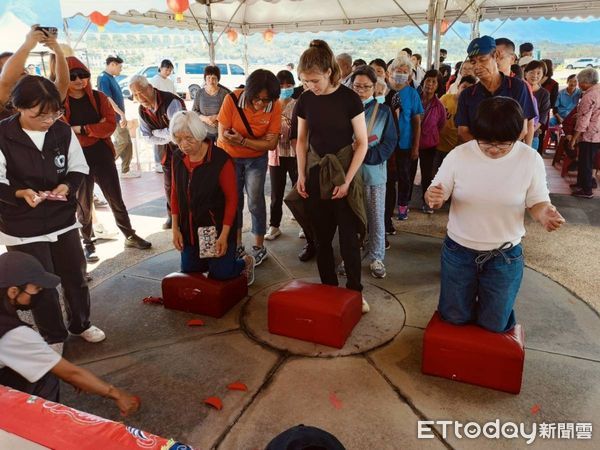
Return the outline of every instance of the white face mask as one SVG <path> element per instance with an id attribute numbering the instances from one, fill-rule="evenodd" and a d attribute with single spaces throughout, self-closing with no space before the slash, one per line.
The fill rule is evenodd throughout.
<path id="1" fill-rule="evenodd" d="M 393 78 L 396 83 L 399 84 L 403 85 L 408 83 L 409 74 L 398 73 L 393 75 Z"/>

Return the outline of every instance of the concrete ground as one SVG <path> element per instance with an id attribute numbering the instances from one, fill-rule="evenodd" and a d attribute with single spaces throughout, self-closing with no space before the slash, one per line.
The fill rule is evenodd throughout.
<path id="1" fill-rule="evenodd" d="M 91 267 L 94 278 L 92 293 L 92 320 L 107 332 L 107 341 L 92 345 L 73 337 L 65 344 L 65 357 L 141 397 L 144 405 L 138 414 L 126 419 L 127 424 L 187 443 L 199 449 L 242 450 L 262 449 L 277 434 L 299 423 L 320 427 L 336 435 L 348 450 L 430 448 L 600 448 L 597 430 L 590 439 L 544 439 L 539 435 L 531 447 L 522 439 L 467 439 L 437 425 L 432 439 L 417 439 L 418 420 L 452 420 L 484 424 L 492 421 L 523 423 L 528 433 L 533 425 L 554 424 L 556 437 L 561 423 L 591 423 L 597 428 L 600 399 L 600 318 L 597 312 L 578 296 L 538 271 L 527 268 L 515 311 L 526 333 L 526 353 L 522 392 L 518 396 L 420 374 L 423 331 L 436 308 L 439 291 L 439 264 L 440 238 L 411 234 L 409 225 L 435 235 L 446 214 L 427 216 L 414 212 L 409 221 L 395 224 L 402 232 L 390 237 L 391 249 L 386 253 L 387 278 L 372 279 L 365 261 L 362 280 L 372 312 L 365 314 L 342 350 L 335 349 L 268 334 L 266 326 L 266 301 L 268 294 L 292 279 L 318 280 L 315 262 L 301 263 L 296 257 L 303 244 L 296 224 L 286 217 L 279 240 L 267 243 L 270 257 L 256 270 L 256 282 L 250 289 L 249 296 L 220 320 L 202 316 L 206 326 L 190 328 L 185 323 L 196 316 L 141 303 L 146 295 L 160 296 L 160 282 L 164 275 L 179 269 L 178 253 L 170 246 L 170 233 L 159 231 L 163 213 L 161 198 L 131 209 L 135 227 L 155 245 L 151 252 L 124 250 L 120 239 L 97 246 L 103 261 Z M 77 395 L 71 387 L 63 385 L 63 401 L 70 406 L 118 421 L 122 420 L 112 403 L 97 397 Z M 209 396 L 221 397 L 224 409 L 218 411 L 202 403 Z M 588 219 L 597 226 L 598 201 L 583 204 L 585 211 L 595 211 Z M 229 391 L 226 385 L 238 381 L 247 384 L 248 392 Z M 572 216 L 581 215 L 582 203 L 573 204 Z M 588 259 L 588 265 L 597 267 L 597 259 Z M 247 248 L 251 243 L 249 233 L 244 234 Z"/>

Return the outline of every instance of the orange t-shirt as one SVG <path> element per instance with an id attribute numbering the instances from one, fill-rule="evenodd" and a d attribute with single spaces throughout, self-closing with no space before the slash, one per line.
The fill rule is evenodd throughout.
<path id="1" fill-rule="evenodd" d="M 260 111 L 254 111 L 252 107 L 247 104 L 243 110 L 256 139 L 260 138 L 268 134 L 280 135 L 282 107 L 280 101 L 276 99 L 270 112 Z M 218 116 L 218 123 L 227 129 L 232 128 L 246 138 L 251 138 L 230 95 L 226 95 Z M 245 147 L 229 144 L 218 138 L 217 145 L 226 151 L 232 158 L 244 158 L 260 156 L 263 152 L 256 151 Z M 244 90 L 235 90 L 235 94 L 239 100 Z"/>

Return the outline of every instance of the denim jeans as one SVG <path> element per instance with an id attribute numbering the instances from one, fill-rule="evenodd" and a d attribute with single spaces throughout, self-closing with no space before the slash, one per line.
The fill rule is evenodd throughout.
<path id="1" fill-rule="evenodd" d="M 540 139 L 540 135 L 537 135 L 536 137 L 535 135 L 532 141 L 531 147 L 535 149 L 537 151 L 539 151 Z"/>
<path id="2" fill-rule="evenodd" d="M 504 332 L 513 328 L 516 322 L 513 307 L 522 281 L 524 265 L 523 254 L 521 244 L 500 252 L 496 250 L 486 262 L 480 262 L 487 252 L 476 251 L 462 246 L 446 236 L 443 244 L 441 256 L 441 289 L 438 310 L 444 320 L 457 325 L 473 323 L 494 332 Z"/>
<path id="3" fill-rule="evenodd" d="M 198 258 L 199 250 L 197 245 L 185 245 L 181 254 L 181 272 L 186 273 L 200 272 L 201 273 L 208 272 L 209 278 L 220 280 L 225 280 L 234 278 L 240 275 L 245 267 L 245 263 L 243 259 L 236 259 L 236 249 L 235 240 L 229 240 L 227 251 L 224 256 L 217 258 Z"/>
<path id="4" fill-rule="evenodd" d="M 237 218 L 240 231 L 243 225 L 244 190 L 248 198 L 248 206 L 252 220 L 252 233 L 257 236 L 264 236 L 266 233 L 266 205 L 264 193 L 264 189 L 268 164 L 268 156 L 266 152 L 262 155 L 254 158 L 234 158 L 236 170 L 238 191 L 238 213 Z"/>

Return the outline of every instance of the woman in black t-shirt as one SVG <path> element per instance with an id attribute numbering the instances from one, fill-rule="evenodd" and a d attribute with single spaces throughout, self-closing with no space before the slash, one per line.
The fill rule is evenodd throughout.
<path id="1" fill-rule="evenodd" d="M 332 51 L 325 41 L 314 40 L 300 58 L 298 73 L 306 89 L 297 101 L 298 131 L 297 148 L 298 176 L 297 189 L 299 194 L 309 202 L 309 214 L 316 234 L 317 246 L 317 263 L 322 284 L 338 286 L 332 244 L 332 239 L 338 229 L 340 248 L 347 277 L 346 288 L 362 292 L 359 232 L 364 229 L 364 202 L 361 217 L 359 203 L 363 202 L 362 181 L 357 173 L 367 152 L 367 132 L 363 105 L 358 95 L 350 89 L 340 84 L 341 73 Z M 343 172 L 338 172 L 336 178 L 334 167 L 339 162 L 343 168 Z M 369 307 L 363 297 L 363 312 L 368 312 Z"/>

